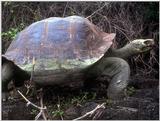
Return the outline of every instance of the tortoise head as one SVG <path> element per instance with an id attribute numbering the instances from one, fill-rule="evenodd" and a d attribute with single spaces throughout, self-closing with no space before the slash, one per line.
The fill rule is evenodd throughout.
<path id="1" fill-rule="evenodd" d="M 137 53 L 141 53 L 146 52 L 152 49 L 154 44 L 154 40 L 152 39 L 138 39 L 131 41 L 129 45 L 130 45 L 130 46 L 133 50 L 134 51 Z"/>

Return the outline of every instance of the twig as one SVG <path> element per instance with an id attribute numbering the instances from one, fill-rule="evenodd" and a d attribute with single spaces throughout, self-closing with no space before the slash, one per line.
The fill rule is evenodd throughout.
<path id="1" fill-rule="evenodd" d="M 103 9 L 106 5 L 106 2 L 102 7 L 98 9 L 90 15 L 87 17 L 85 18 L 87 19 L 91 17 L 99 11 Z"/>
<path id="2" fill-rule="evenodd" d="M 100 115 L 101 117 L 102 111 L 98 111 L 94 116 L 92 119 L 92 120 L 96 120 Z"/>
<path id="3" fill-rule="evenodd" d="M 121 30 L 121 28 L 115 25 L 113 27 L 121 32 L 129 41 L 130 43 L 131 40 L 130 39 L 126 34 L 126 33 Z"/>
<path id="4" fill-rule="evenodd" d="M 48 119 L 46 117 L 43 109 L 41 109 L 37 116 L 36 115 L 35 120 L 38 120 L 41 115 L 42 115 L 43 119 L 46 120 Z M 43 98 L 42 96 L 40 100 L 41 106 L 42 108 L 43 106 Z M 46 108 L 46 107 L 47 106 L 43 107 Z"/>
<path id="5" fill-rule="evenodd" d="M 66 11 L 66 10 L 68 6 L 68 2 L 67 2 L 65 7 L 64 10 L 62 18 L 63 16 L 64 18 Z"/>
<path id="6" fill-rule="evenodd" d="M 75 119 L 72 120 L 74 121 L 79 120 L 88 116 L 88 115 L 92 116 L 95 111 L 101 108 L 105 109 L 105 105 L 104 107 L 105 103 L 100 104 L 102 105 L 97 105 L 97 107 L 90 111 L 79 117 Z M 94 116 L 94 118 L 95 118 L 95 117 Z"/>
<path id="7" fill-rule="evenodd" d="M 27 106 L 31 105 L 40 110 L 40 111 L 36 117 L 35 116 L 35 120 L 38 120 L 41 115 L 43 115 L 41 116 L 45 119 L 43 120 L 47 120 L 46 116 L 45 115 L 44 110 L 48 109 L 47 108 L 45 105 L 43 108 L 43 96 L 41 96 L 40 102 L 41 106 L 42 107 L 40 107 L 36 105 L 30 101 L 18 90 L 17 90 L 20 95 L 26 100 L 27 104 Z"/>
<path id="8" fill-rule="evenodd" d="M 40 111 L 36 117 L 35 116 L 35 121 L 36 119 L 37 121 L 42 114 L 42 110 L 40 110 Z"/>
<path id="9" fill-rule="evenodd" d="M 47 107 L 43 105 L 43 94 L 42 94 L 40 99 L 40 103 L 41 107 L 42 107 L 46 108 Z M 41 109 L 42 113 L 42 116 L 44 120 L 47 120 L 44 110 Z"/>
<path id="10" fill-rule="evenodd" d="M 24 98 L 27 103 L 27 106 L 32 105 L 34 107 L 39 109 L 39 110 L 43 109 L 42 110 L 46 109 L 46 107 L 42 108 L 44 107 L 40 107 L 30 101 L 18 90 L 17 90 L 20 95 Z"/>

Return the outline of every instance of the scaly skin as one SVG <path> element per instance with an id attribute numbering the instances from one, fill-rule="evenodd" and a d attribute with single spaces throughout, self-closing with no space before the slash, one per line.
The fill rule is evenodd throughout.
<path id="1" fill-rule="evenodd" d="M 102 76 L 102 77 L 106 76 L 107 78 L 111 78 L 111 80 L 107 80 L 109 85 L 107 90 L 107 94 L 108 98 L 113 99 L 121 98 L 124 97 L 124 91 L 128 84 L 128 80 L 130 75 L 130 68 L 127 62 L 124 60 L 120 58 L 115 57 L 111 57 L 105 58 L 104 57 L 95 64 L 88 69 L 88 71 L 87 75 L 93 75 L 92 78 L 93 79 L 88 79 L 89 81 L 97 78 Z"/>
<path id="2" fill-rule="evenodd" d="M 118 49 L 114 49 L 110 48 L 110 49 L 99 62 L 94 69 L 98 72 L 96 73 L 102 73 L 100 74 L 105 75 L 111 77 L 107 91 L 107 94 L 110 99 L 114 99 L 123 97 L 125 93 L 125 91 L 124 91 L 127 86 L 129 82 L 128 82 L 130 74 L 130 68 L 128 64 L 124 59 L 125 59 L 131 56 L 146 52 L 152 49 L 154 43 L 153 39 L 136 39 L 138 40 L 134 40 L 122 48 Z"/>
<path id="3" fill-rule="evenodd" d="M 138 54 L 142 53 L 147 52 L 152 49 L 152 48 L 154 44 L 154 40 L 152 39 L 137 39 L 130 42 L 130 43 L 119 49 L 110 48 L 105 54 L 104 57 L 117 57 L 125 59 Z"/>

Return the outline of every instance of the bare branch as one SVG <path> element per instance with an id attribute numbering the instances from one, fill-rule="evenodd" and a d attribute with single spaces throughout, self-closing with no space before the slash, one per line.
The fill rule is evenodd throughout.
<path id="1" fill-rule="evenodd" d="M 64 10 L 62 18 L 63 16 L 64 18 L 66 11 L 66 10 L 68 6 L 68 2 L 67 2 L 65 7 Z"/>
<path id="2" fill-rule="evenodd" d="M 43 105 L 43 94 L 42 94 L 40 99 L 40 103 L 41 107 L 43 107 L 47 109 L 47 107 Z M 47 120 L 44 110 L 40 109 L 42 110 L 39 112 L 42 112 L 42 116 L 44 120 Z"/>
<path id="3" fill-rule="evenodd" d="M 40 110 L 43 109 L 43 110 L 47 108 L 45 107 L 46 108 L 40 107 L 30 101 L 18 90 L 17 90 L 20 95 L 24 98 L 27 103 L 27 107 L 29 105 L 31 105 L 36 108 Z"/>
<path id="4" fill-rule="evenodd" d="M 88 116 L 88 115 L 91 116 L 94 114 L 92 113 L 96 113 L 94 112 L 101 108 L 105 109 L 105 103 L 100 104 L 102 105 L 97 105 L 97 107 L 83 115 L 75 119 L 72 120 L 74 121 L 79 120 L 84 118 Z M 98 115 L 99 115 L 99 114 L 98 113 Z M 95 119 L 95 116 L 94 117 Z"/>
<path id="5" fill-rule="evenodd" d="M 105 3 L 102 7 L 98 9 L 90 15 L 87 17 L 86 16 L 87 19 L 91 17 L 99 11 L 103 9 L 107 4 Z"/>
<path id="6" fill-rule="evenodd" d="M 46 117 L 44 111 L 45 110 L 48 108 L 45 106 L 43 106 L 43 96 L 41 95 L 40 101 L 41 107 L 38 106 L 30 101 L 18 90 L 17 90 L 20 95 L 24 98 L 27 103 L 27 106 L 31 105 L 36 108 L 40 110 L 40 111 L 36 117 L 35 116 L 35 121 L 36 119 L 37 121 L 42 114 L 43 119 L 46 120 L 48 119 Z"/>

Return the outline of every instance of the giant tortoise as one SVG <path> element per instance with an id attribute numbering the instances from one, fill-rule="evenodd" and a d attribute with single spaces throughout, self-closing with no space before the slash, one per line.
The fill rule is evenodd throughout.
<path id="1" fill-rule="evenodd" d="M 6 52 L 2 57 L 2 92 L 4 93 L 8 92 L 8 86 L 9 82 L 13 81 L 15 86 L 18 87 L 23 85 L 25 80 L 29 80 L 33 69 L 33 65 L 32 60 L 35 59 L 34 72 L 33 77 L 33 81 L 38 85 L 43 86 L 54 86 L 74 82 L 83 81 L 83 82 L 90 81 L 92 84 L 92 80 L 96 79 L 101 76 L 110 77 L 109 84 L 107 91 L 107 97 L 113 99 L 123 97 L 124 93 L 124 90 L 127 86 L 130 73 L 130 68 L 128 64 L 125 59 L 126 58 L 133 55 L 149 51 L 152 47 L 154 43 L 153 39 L 137 39 L 132 41 L 125 46 L 119 49 L 115 49 L 111 46 L 115 37 L 115 33 L 106 33 L 102 31 L 95 25 L 85 18 L 77 16 L 72 16 L 63 18 L 57 17 L 53 17 L 36 22 L 27 27 L 16 36 L 15 40 L 11 44 Z"/>

